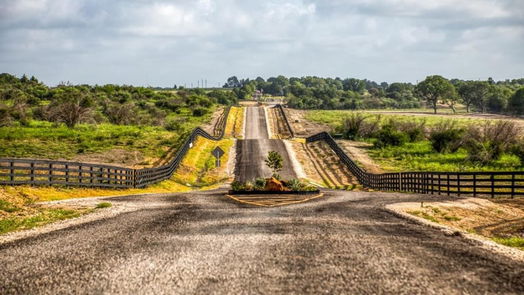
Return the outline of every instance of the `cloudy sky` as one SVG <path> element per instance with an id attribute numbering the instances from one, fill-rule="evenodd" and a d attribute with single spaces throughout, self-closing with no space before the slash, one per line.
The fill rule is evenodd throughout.
<path id="1" fill-rule="evenodd" d="M 450 78 L 475 79 L 491 77 L 498 79 L 524 77 L 524 0 L 297 0 L 268 1 L 254 0 L 189 0 L 185 1 L 105 0 L 0 0 L 0 72 L 34 75 L 52 86 L 63 80 L 75 83 L 103 84 L 108 83 L 160 86 L 196 84 L 198 79 L 206 79 L 209 86 L 221 85 L 232 74 L 240 77 L 301 76 L 307 75 L 366 78 L 378 81 L 418 81 L 430 74 L 440 74 Z"/>

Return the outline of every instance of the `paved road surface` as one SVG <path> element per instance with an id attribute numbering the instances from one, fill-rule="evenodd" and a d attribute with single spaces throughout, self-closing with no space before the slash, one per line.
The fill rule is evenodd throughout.
<path id="1" fill-rule="evenodd" d="M 126 204 L 139 204 L 140 210 L 18 241 L 0 245 L 0 294 L 227 294 L 302 294 L 306 293 L 341 294 L 524 294 L 524 263 L 515 262 L 482 249 L 457 236 L 446 236 L 441 232 L 403 220 L 383 210 L 382 206 L 387 203 L 429 197 L 425 196 L 348 192 L 330 192 L 325 197 L 303 204 L 273 208 L 252 207 L 235 203 L 219 192 L 165 197 L 122 198 L 109 200 L 117 207 Z"/>
<path id="2" fill-rule="evenodd" d="M 264 161 L 269 151 L 278 151 L 283 157 L 283 170 L 279 173 L 283 179 L 289 179 L 298 177 L 292 167 L 291 161 L 285 145 L 283 141 L 278 139 L 268 139 L 268 128 L 263 108 L 261 107 L 248 107 L 246 113 L 246 125 L 245 136 L 246 140 L 238 140 L 236 149 L 237 157 L 235 172 L 235 179 L 241 181 L 250 181 L 258 177 L 269 177 L 272 173 L 266 165 Z"/>

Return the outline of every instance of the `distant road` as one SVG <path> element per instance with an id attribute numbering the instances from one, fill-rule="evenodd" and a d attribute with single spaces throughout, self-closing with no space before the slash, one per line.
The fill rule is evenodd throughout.
<path id="1" fill-rule="evenodd" d="M 290 158 L 285 145 L 283 141 L 278 139 L 269 139 L 268 134 L 268 128 L 263 107 L 247 107 L 245 122 L 245 140 L 239 140 L 237 143 L 237 157 L 235 173 L 235 179 L 241 181 L 250 181 L 258 177 L 269 177 L 272 173 L 266 165 L 264 161 L 267 156 L 269 151 L 276 151 L 281 154 L 284 160 L 283 166 L 283 170 L 279 173 L 283 179 L 289 179 L 298 177 L 293 169 Z"/>
<path id="2" fill-rule="evenodd" d="M 384 204 L 393 202 L 431 200 L 429 196 L 358 192 L 327 192 L 323 198 L 297 205 L 271 208 L 253 207 L 237 203 L 224 196 L 224 191 L 173 195 L 169 197 L 125 197 L 108 200 L 114 203 L 112 210 L 120 206 L 137 206 L 137 211 L 127 213 L 6 244 L 0 245 L 0 294 L 305 294 L 524 294 L 524 263 L 516 262 L 486 250 L 458 236 L 447 236 L 440 231 L 401 219 L 383 210 Z"/>

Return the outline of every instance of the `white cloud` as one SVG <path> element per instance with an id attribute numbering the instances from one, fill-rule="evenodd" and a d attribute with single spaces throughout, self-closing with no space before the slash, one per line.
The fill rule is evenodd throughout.
<path id="1" fill-rule="evenodd" d="M 221 83 L 228 75 L 248 76 L 287 74 L 306 75 L 354 76 L 379 80 L 407 80 L 414 81 L 427 72 L 443 72 L 457 77 L 470 76 L 473 71 L 485 71 L 496 78 L 523 76 L 524 59 L 518 51 L 524 47 L 524 29 L 523 2 L 516 0 L 424 0 L 332 0 L 328 1 L 312 0 L 259 1 L 251 0 L 156 0 L 152 1 L 132 0 L 94 1 L 84 0 L 0 0 L 0 69 L 14 73 L 43 74 L 43 80 L 53 83 L 63 80 L 94 83 L 132 83 L 170 85 L 174 80 L 188 81 L 205 77 Z M 63 63 L 64 67 L 57 67 L 55 63 Z"/>

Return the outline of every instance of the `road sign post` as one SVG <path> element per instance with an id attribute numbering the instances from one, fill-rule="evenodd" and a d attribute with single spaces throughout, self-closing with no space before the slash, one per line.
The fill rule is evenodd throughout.
<path id="1" fill-rule="evenodd" d="M 216 161 L 216 167 L 220 167 L 221 163 L 221 159 L 220 159 L 224 154 L 225 153 L 221 148 L 217 146 L 212 152 L 212 155 L 215 157 Z"/>

